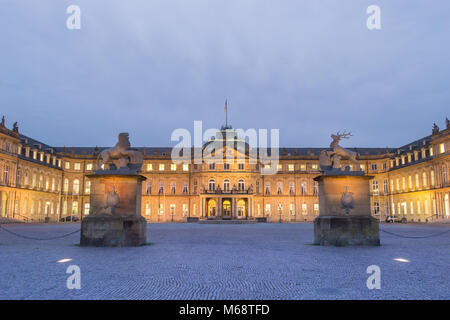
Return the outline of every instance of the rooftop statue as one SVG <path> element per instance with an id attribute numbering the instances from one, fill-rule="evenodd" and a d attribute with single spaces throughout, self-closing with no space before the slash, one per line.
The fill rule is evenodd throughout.
<path id="1" fill-rule="evenodd" d="M 438 131 L 440 130 L 436 123 L 433 124 L 432 134 L 434 135 L 440 132 Z"/>
<path id="2" fill-rule="evenodd" d="M 110 170 L 111 168 L 110 164 L 114 164 L 118 169 L 123 168 L 130 168 L 130 165 L 134 165 L 139 171 L 141 167 L 143 160 L 143 154 L 137 150 L 133 150 L 132 151 L 128 133 L 120 133 L 118 137 L 118 141 L 114 148 L 106 149 L 99 153 L 97 160 L 97 169 Z M 100 166 L 99 163 L 100 158 L 101 160 Z"/>
<path id="3" fill-rule="evenodd" d="M 351 171 L 360 171 L 360 165 L 357 159 L 358 153 L 344 148 L 339 145 L 340 139 L 347 139 L 353 135 L 349 131 L 348 133 L 344 131 L 343 133 L 338 132 L 335 134 L 331 134 L 331 138 L 334 140 L 330 144 L 330 150 L 324 150 L 320 152 L 319 159 L 319 164 L 322 171 L 328 171 L 332 170 L 336 171 L 341 171 L 341 158 L 348 158 L 352 162 L 354 170 Z"/>

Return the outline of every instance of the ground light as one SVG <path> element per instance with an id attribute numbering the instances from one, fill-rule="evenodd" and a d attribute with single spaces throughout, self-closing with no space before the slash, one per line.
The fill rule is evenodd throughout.
<path id="1" fill-rule="evenodd" d="M 64 258 L 66 259 L 61 259 L 56 262 L 61 263 L 63 263 L 68 262 L 73 260 L 69 258 Z"/>
<path id="2" fill-rule="evenodd" d="M 411 261 L 403 258 L 394 258 L 393 260 L 400 262 L 408 263 Z"/>

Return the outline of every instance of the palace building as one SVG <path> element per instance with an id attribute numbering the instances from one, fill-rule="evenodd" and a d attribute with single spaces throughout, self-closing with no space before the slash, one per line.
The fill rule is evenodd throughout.
<path id="1" fill-rule="evenodd" d="M 176 164 L 171 161 L 171 148 L 157 148 L 147 147 L 137 148 L 145 155 L 141 174 L 148 179 L 143 183 L 142 198 L 142 215 L 149 222 L 184 222 L 197 219 L 252 219 L 263 218 L 270 222 L 296 222 L 313 221 L 319 213 L 318 186 L 313 179 L 320 174 L 318 161 L 320 151 L 328 148 L 279 148 L 278 172 L 273 175 L 261 175 L 261 163 L 249 161 L 248 147 L 241 155 L 238 148 L 229 148 L 229 144 L 224 144 L 224 153 L 234 153 L 234 162 L 193 164 L 188 163 Z M 16 122 L 12 129 L 8 129 L 3 118 L 0 127 L 0 217 L 30 222 L 45 221 L 59 221 L 62 217 L 75 216 L 81 219 L 90 213 L 90 182 L 87 176 L 94 173 L 99 152 L 106 148 L 80 147 L 53 147 L 21 134 Z M 437 221 L 448 219 L 450 215 L 450 124 L 446 119 L 446 129 L 440 130 L 435 124 L 431 135 L 397 148 L 358 148 L 350 149 L 359 153 L 358 159 L 367 175 L 371 175 L 371 214 L 383 221 L 388 215 L 414 222 Z M 235 140 L 239 140 L 232 127 L 224 127 L 220 132 L 232 133 Z M 343 165 L 350 165 L 344 158 Z"/>

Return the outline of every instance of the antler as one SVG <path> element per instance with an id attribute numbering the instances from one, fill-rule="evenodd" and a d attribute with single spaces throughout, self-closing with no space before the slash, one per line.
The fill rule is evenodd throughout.
<path id="1" fill-rule="evenodd" d="M 345 129 L 343 133 L 339 133 L 341 132 L 339 130 L 336 135 L 340 138 L 343 139 L 347 139 L 352 136 L 354 135 L 350 132 L 346 132 Z"/>

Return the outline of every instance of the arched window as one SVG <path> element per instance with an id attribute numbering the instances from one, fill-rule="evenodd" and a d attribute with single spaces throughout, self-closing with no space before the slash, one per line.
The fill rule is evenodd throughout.
<path id="1" fill-rule="evenodd" d="M 215 181 L 214 179 L 210 179 L 208 183 L 208 190 L 211 191 L 215 191 L 216 187 L 215 185 Z"/>
<path id="2" fill-rule="evenodd" d="M 64 179 L 64 183 L 63 190 L 65 193 L 68 193 L 69 187 L 69 181 L 66 177 L 66 179 Z"/>
<path id="3" fill-rule="evenodd" d="M 77 194 L 75 195 L 79 194 L 80 188 L 80 181 L 77 179 L 76 178 L 73 182 L 73 194 Z"/>
<path id="4" fill-rule="evenodd" d="M 277 194 L 282 194 L 282 182 L 278 182 L 277 185 Z"/>
<path id="5" fill-rule="evenodd" d="M 238 190 L 240 191 L 244 191 L 245 189 L 245 184 L 243 179 L 239 179 L 241 180 L 238 180 Z"/>
<path id="6" fill-rule="evenodd" d="M 224 179 L 223 186 L 223 191 L 230 191 L 230 182 L 227 178 L 225 181 Z"/>
<path id="7" fill-rule="evenodd" d="M 78 215 L 78 201 L 73 201 L 72 204 L 72 215 Z"/>

